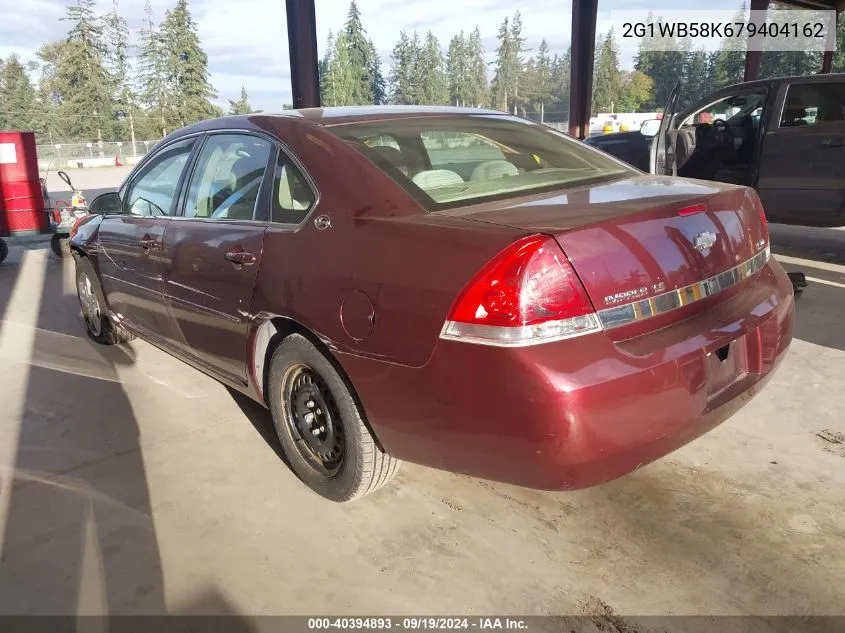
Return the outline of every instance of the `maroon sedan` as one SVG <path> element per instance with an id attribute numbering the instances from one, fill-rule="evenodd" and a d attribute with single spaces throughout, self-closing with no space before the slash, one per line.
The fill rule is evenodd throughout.
<path id="1" fill-rule="evenodd" d="M 501 113 L 473 109 L 372 107 L 307 110 L 211 120 L 174 132 L 145 157 L 118 191 L 94 200 L 95 216 L 75 227 L 72 242 L 80 301 L 90 337 L 111 345 L 139 336 L 269 407 L 285 454 L 297 475 L 318 493 L 339 502 L 359 497 L 389 482 L 401 460 L 536 488 L 575 489 L 612 480 L 676 449 L 727 419 L 764 385 L 790 345 L 794 315 L 792 287 L 781 267 L 771 258 L 764 212 L 752 188 L 647 175 L 547 127 Z"/>

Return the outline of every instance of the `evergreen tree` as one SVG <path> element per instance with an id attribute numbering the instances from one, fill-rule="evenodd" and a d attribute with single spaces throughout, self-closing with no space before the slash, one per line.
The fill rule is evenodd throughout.
<path id="1" fill-rule="evenodd" d="M 418 63 L 419 73 L 420 99 L 421 104 L 436 105 L 448 104 L 449 99 L 447 81 L 445 71 L 445 65 L 438 41 L 431 31 L 428 30 Z"/>
<path id="2" fill-rule="evenodd" d="M 525 96 L 520 91 L 520 78 L 523 73 L 524 66 L 523 54 L 524 50 L 525 39 L 522 34 L 522 24 L 520 12 L 516 11 L 511 23 L 510 44 L 512 51 L 512 57 L 511 61 L 512 65 L 513 87 L 513 99 L 515 108 L 520 107 L 524 116 L 525 112 L 525 102 L 529 91 L 525 91 Z"/>
<path id="3" fill-rule="evenodd" d="M 720 49 L 716 54 L 714 65 L 714 83 L 713 88 L 717 89 L 725 86 L 743 81 L 745 68 L 745 52 L 744 43 L 736 38 L 725 38 L 722 42 Z M 745 22 L 747 18 L 744 4 L 734 17 L 732 22 Z"/>
<path id="4" fill-rule="evenodd" d="M 592 106 L 593 113 L 600 112 L 612 112 L 619 111 L 620 85 L 619 54 L 612 28 L 603 39 L 602 38 L 598 47 L 595 62 L 593 85 Z"/>
<path id="5" fill-rule="evenodd" d="M 359 77 L 351 65 L 349 55 L 346 32 L 342 31 L 334 39 L 334 50 L 330 56 L 328 64 L 328 70 L 326 86 L 326 106 L 355 105 L 356 91 L 360 89 Z"/>
<path id="6" fill-rule="evenodd" d="M 371 104 L 375 102 L 377 83 L 381 80 L 381 92 L 384 92 L 383 85 L 377 60 L 373 59 L 375 52 L 371 42 L 367 38 L 361 20 L 361 16 L 356 1 L 352 0 L 350 6 L 344 28 L 344 39 L 351 72 L 355 78 L 350 104 Z"/>
<path id="7" fill-rule="evenodd" d="M 191 16 L 186 0 L 177 0 L 174 8 L 166 12 L 161 28 L 165 51 L 165 67 L 167 80 L 177 100 L 174 110 L 180 124 L 183 125 L 213 117 L 219 114 L 219 109 L 209 101 L 217 96 L 216 92 L 209 82 L 208 59 L 197 34 L 197 26 Z"/>
<path id="8" fill-rule="evenodd" d="M 571 48 L 568 48 L 566 52 L 561 56 L 555 55 L 551 63 L 552 71 L 552 102 L 549 109 L 546 113 L 548 119 L 562 121 L 566 121 L 569 116 L 570 94 L 570 82 Z"/>
<path id="9" fill-rule="evenodd" d="M 514 53 L 511 41 L 511 31 L 509 25 L 509 18 L 505 17 L 499 29 L 498 35 L 499 45 L 496 52 L 495 72 L 492 84 L 492 107 L 508 112 L 509 98 L 513 99 L 513 93 L 511 89 L 513 84 L 513 64 Z"/>
<path id="10" fill-rule="evenodd" d="M 368 53 L 369 57 L 369 69 L 371 80 L 373 104 L 382 105 L 388 103 L 388 96 L 386 82 L 381 70 L 381 60 L 371 39 L 368 43 L 369 49 Z"/>
<path id="11" fill-rule="evenodd" d="M 468 38 L 466 46 L 466 54 L 469 83 L 467 97 L 470 105 L 477 107 L 488 104 L 490 99 L 487 76 L 487 64 L 484 57 L 484 50 L 481 38 L 480 28 L 476 27 Z"/>
<path id="12" fill-rule="evenodd" d="M 664 108 L 670 94 L 675 85 L 684 78 L 685 68 L 688 62 L 687 55 L 689 51 L 684 49 L 673 37 L 659 35 L 662 18 L 655 20 L 653 14 L 649 13 L 646 22 L 650 24 L 656 24 L 654 31 L 658 34 L 654 37 L 645 37 L 640 41 L 634 69 L 648 75 L 653 79 L 654 91 L 653 97 L 641 106 L 643 110 L 654 110 Z"/>
<path id="13" fill-rule="evenodd" d="M 454 36 L 450 42 L 446 60 L 446 70 L 448 77 L 450 104 L 464 106 L 472 104 L 472 76 L 469 55 L 469 42 L 462 30 L 458 35 Z"/>
<path id="14" fill-rule="evenodd" d="M 390 74 L 391 102 L 395 104 L 415 104 L 414 78 L 416 57 L 412 42 L 403 29 L 392 53 L 392 65 Z"/>
<path id="15" fill-rule="evenodd" d="M 50 48 L 52 68 L 48 70 L 47 75 L 51 90 L 59 103 L 59 113 L 71 137 L 93 141 L 102 141 L 102 125 L 111 121 L 112 108 L 111 81 L 104 65 L 105 49 L 103 42 L 103 25 L 93 12 L 93 0 L 76 0 L 76 4 L 69 6 L 63 19 L 69 21 L 71 26 L 67 39 L 59 45 Z"/>
<path id="16" fill-rule="evenodd" d="M 687 52 L 685 60 L 685 67 L 683 73 L 684 82 L 682 95 L 684 103 L 689 104 L 697 101 L 705 96 L 712 91 L 712 78 L 710 71 L 708 60 L 708 54 L 701 50 Z"/>
<path id="17" fill-rule="evenodd" d="M 106 45 L 106 67 L 111 77 L 112 83 L 113 104 L 112 111 L 114 122 L 111 136 L 118 138 L 130 138 L 130 127 L 128 118 L 136 107 L 135 100 L 130 81 L 130 69 L 128 51 L 129 28 L 126 21 L 119 13 L 117 0 L 113 0 L 112 11 L 106 16 L 104 32 Z"/>
<path id="18" fill-rule="evenodd" d="M 519 76 L 522 70 L 523 62 L 522 54 L 525 40 L 522 36 L 522 26 L 520 14 L 517 10 L 511 23 L 506 17 L 500 27 L 498 35 L 499 43 L 495 65 L 496 69 L 492 87 L 493 107 L 505 111 L 509 111 L 520 102 L 519 87 Z"/>
<path id="19" fill-rule="evenodd" d="M 241 88 L 240 97 L 238 100 L 229 100 L 229 109 L 228 114 L 233 115 L 244 115 L 252 113 L 253 110 L 249 103 L 248 96 L 246 89 L 243 85 Z"/>
<path id="20" fill-rule="evenodd" d="M 19 57 L 13 54 L 5 61 L 0 58 L 0 130 L 31 131 L 38 131 L 38 122 L 34 116 L 36 107 L 36 91 L 25 68 L 21 63 Z"/>
<path id="21" fill-rule="evenodd" d="M 552 61 L 550 57 L 547 43 L 544 38 L 540 43 L 536 60 L 534 64 L 535 76 L 533 96 L 536 106 L 539 110 L 541 123 L 545 118 L 545 111 L 546 105 L 552 101 L 554 94 L 554 88 L 552 70 Z"/>
<path id="22" fill-rule="evenodd" d="M 332 53 L 334 49 L 334 36 L 331 29 L 328 34 L 326 47 L 324 55 L 318 62 L 318 76 L 320 88 L 320 92 L 321 104 L 328 104 L 327 90 L 328 76 Z"/>
<path id="23" fill-rule="evenodd" d="M 158 134 L 163 137 L 167 135 L 168 131 L 177 125 L 172 112 L 177 99 L 172 92 L 167 69 L 168 57 L 160 28 L 155 25 L 150 0 L 146 0 L 144 12 L 144 25 L 139 34 L 139 54 L 137 58 L 137 78 L 140 101 L 147 107 L 149 116 L 155 120 Z"/>

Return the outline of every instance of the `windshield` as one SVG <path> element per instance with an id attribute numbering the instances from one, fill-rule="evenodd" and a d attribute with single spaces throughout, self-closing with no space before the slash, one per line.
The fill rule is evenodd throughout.
<path id="1" fill-rule="evenodd" d="M 347 141 L 400 184 L 428 210 L 432 211 L 484 201 L 521 196 L 533 193 L 616 179 L 636 173 L 621 163 L 555 130 L 514 117 L 503 115 L 456 116 L 407 118 L 333 126 L 332 131 Z"/>

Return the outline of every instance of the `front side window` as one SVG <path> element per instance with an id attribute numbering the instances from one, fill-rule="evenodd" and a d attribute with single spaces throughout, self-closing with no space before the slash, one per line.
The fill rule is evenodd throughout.
<path id="1" fill-rule="evenodd" d="M 428 210 L 432 211 L 488 200 L 508 198 L 614 179 L 632 175 L 633 170 L 575 140 L 544 126 L 506 115 L 484 115 L 454 116 L 399 118 L 383 121 L 339 125 L 328 128 L 348 142 L 400 184 Z M 368 145 L 365 141 L 380 136 L 391 136 L 400 146 L 389 153 Z"/>
<path id="2" fill-rule="evenodd" d="M 166 217 L 175 213 L 175 202 L 178 195 L 181 177 L 196 140 L 193 138 L 171 144 L 149 161 L 130 185 L 123 208 L 125 214 L 147 217 Z"/>
<path id="3" fill-rule="evenodd" d="M 253 220 L 262 181 L 274 146 L 268 140 L 254 136 L 237 134 L 220 134 L 209 136 L 201 151 L 191 181 L 185 206 L 185 217 L 225 220 Z"/>
<path id="4" fill-rule="evenodd" d="M 814 83 L 810 84 L 794 84 L 789 86 L 780 123 L 780 127 L 792 127 L 812 125 L 821 125 L 845 121 L 845 83 Z"/>

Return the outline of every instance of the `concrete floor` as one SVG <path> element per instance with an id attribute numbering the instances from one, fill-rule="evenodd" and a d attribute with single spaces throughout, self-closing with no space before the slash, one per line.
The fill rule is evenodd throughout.
<path id="1" fill-rule="evenodd" d="M 845 329 L 845 231 L 772 227 L 773 239 L 788 268 L 805 270 L 811 283 L 799 300 L 796 338 L 790 355 L 769 387 L 728 423 L 669 457 L 603 487 L 568 493 L 539 492 L 481 481 L 406 464 L 392 485 L 357 504 L 335 505 L 306 490 L 279 459 L 268 413 L 142 341 L 120 349 L 97 346 L 85 337 L 73 286 L 73 271 L 40 246 L 14 246 L 0 276 L 0 614 L 139 613 L 336 614 L 542 614 L 617 613 L 628 616 L 662 614 L 845 614 Z"/>

